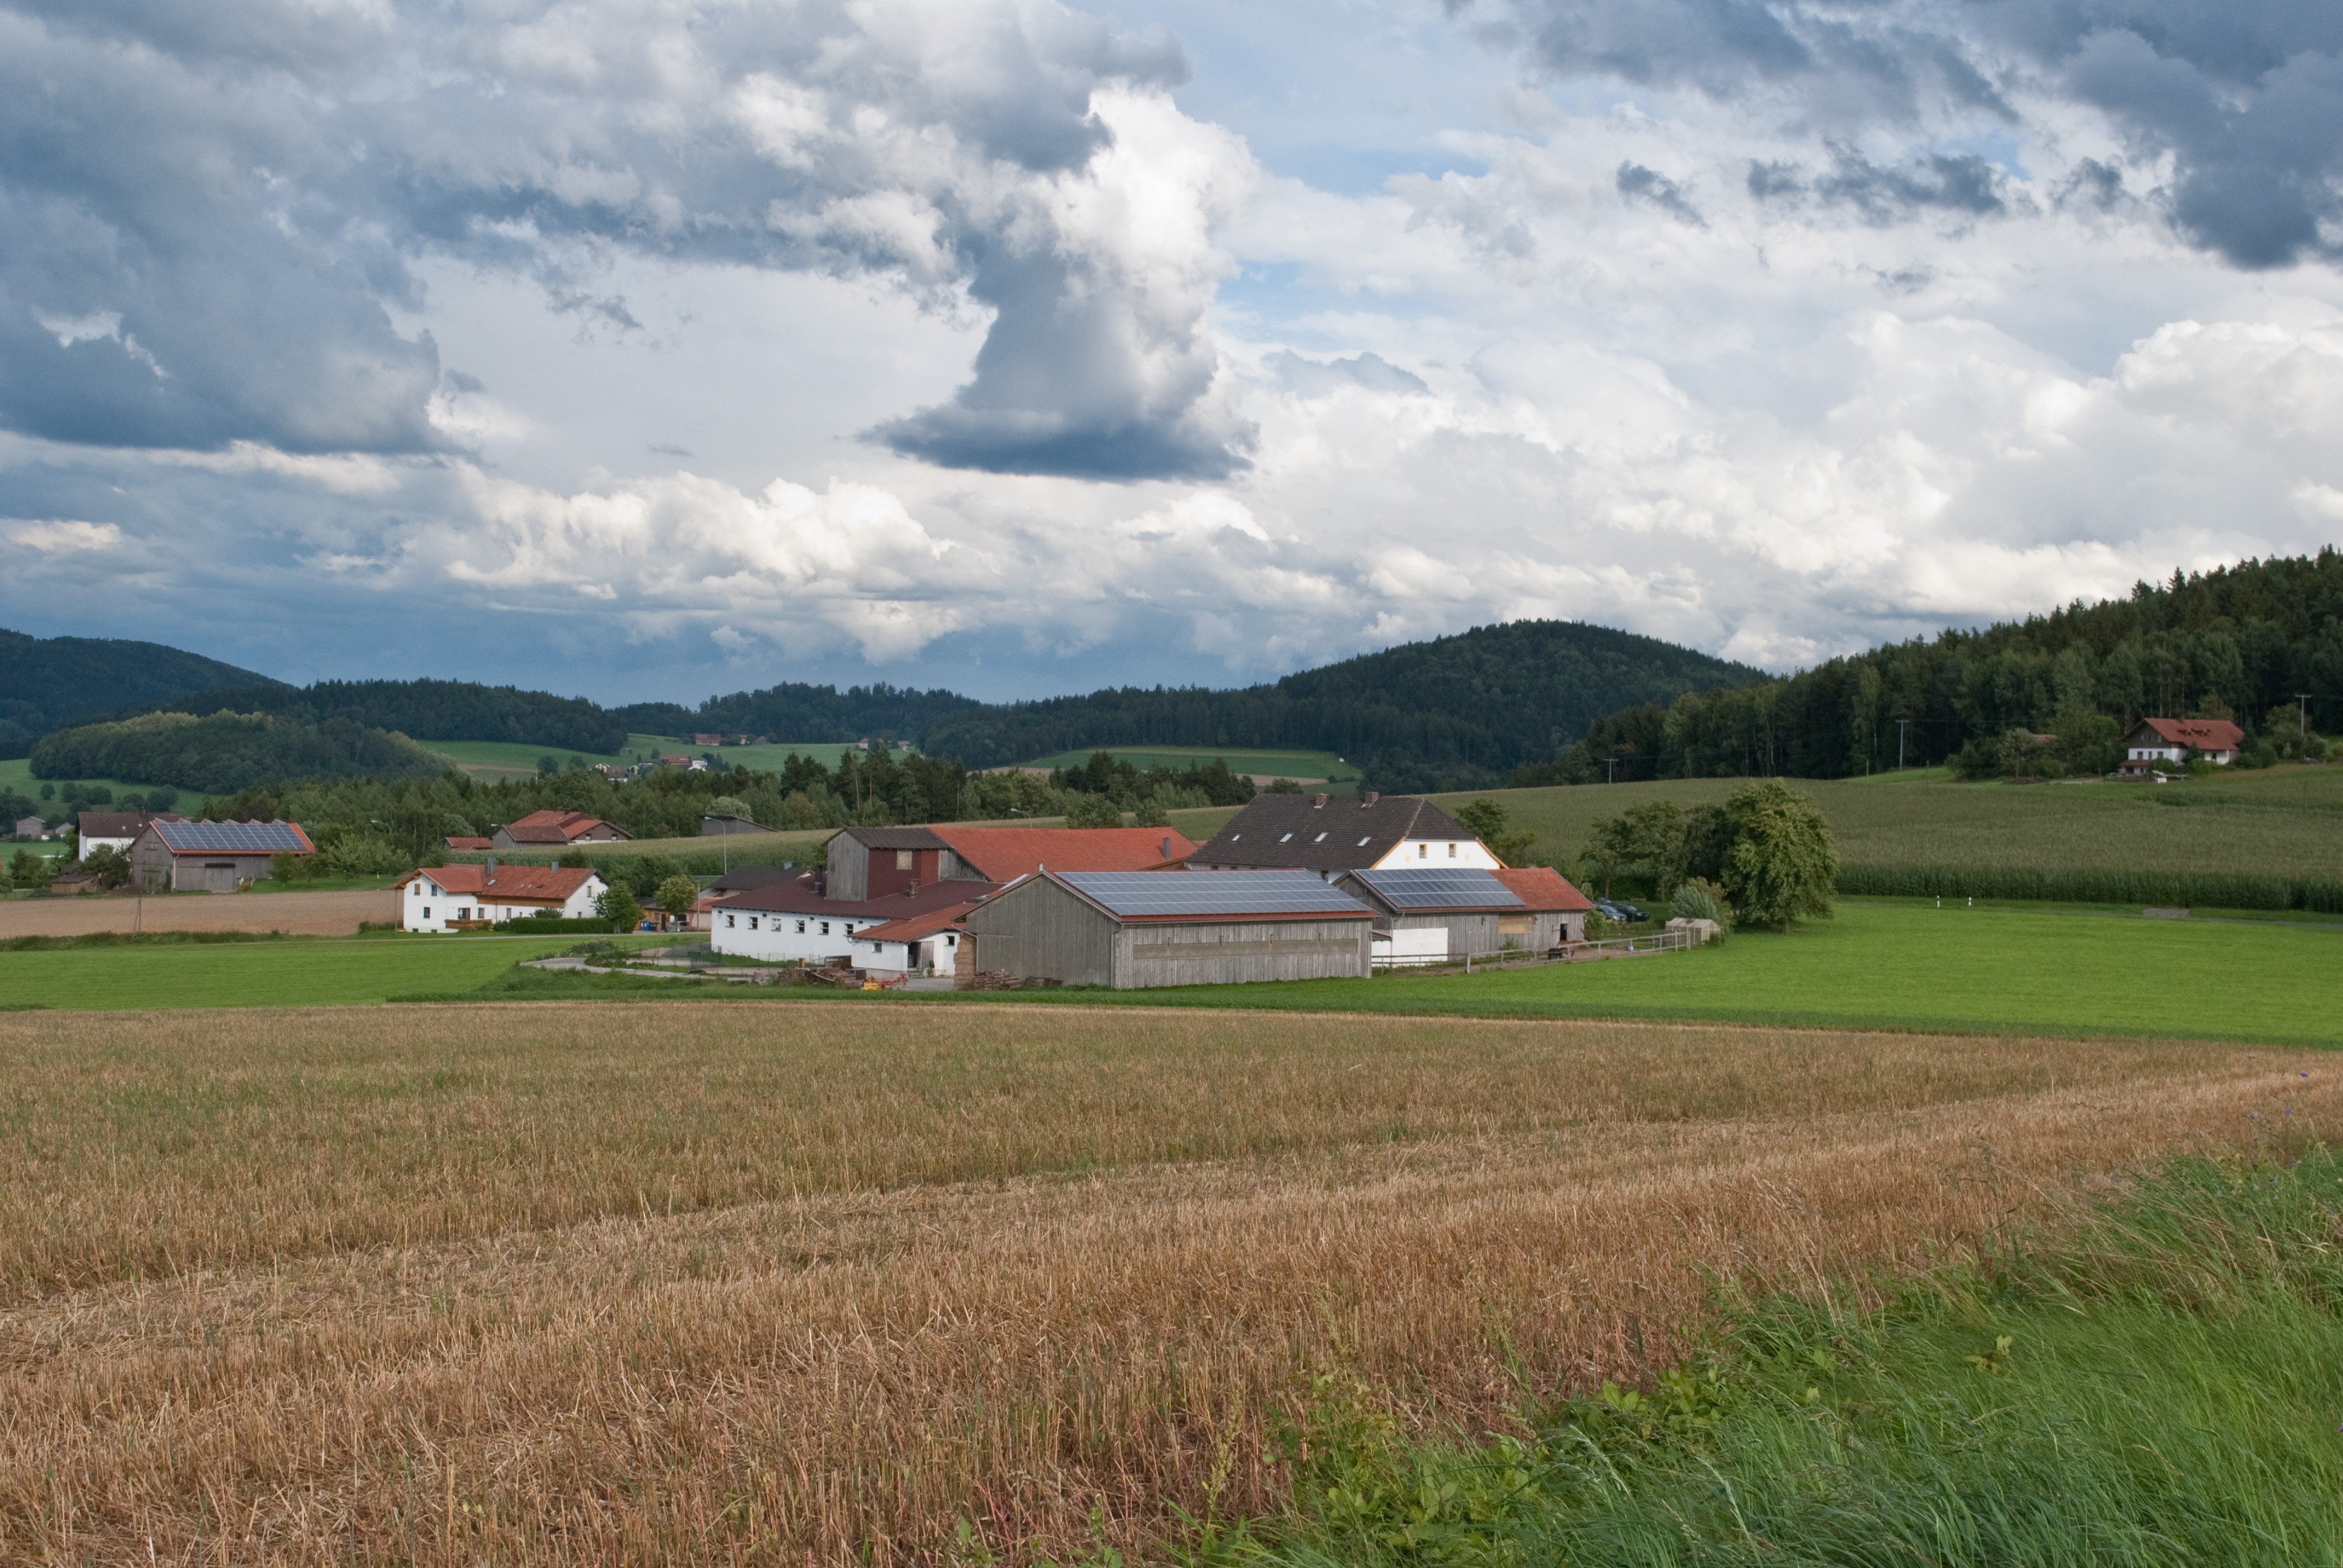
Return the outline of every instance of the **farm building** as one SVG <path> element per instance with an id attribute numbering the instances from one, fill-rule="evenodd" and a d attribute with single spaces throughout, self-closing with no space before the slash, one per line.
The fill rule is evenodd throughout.
<path id="1" fill-rule="evenodd" d="M 902 887 L 872 898 L 849 899 L 830 897 L 832 885 L 820 873 L 804 872 L 744 890 L 714 902 L 708 910 L 713 950 L 769 961 L 846 962 L 864 967 L 854 943 L 859 933 L 942 910 L 951 910 L 994 892 L 994 883 L 958 880 Z"/>
<path id="2" fill-rule="evenodd" d="M 793 865 L 767 863 L 735 866 L 706 885 L 687 923 L 688 930 L 707 931 L 712 928 L 714 905 L 733 895 L 773 883 L 792 880 L 800 874 Z"/>
<path id="3" fill-rule="evenodd" d="M 929 974 L 956 970 L 960 947 L 968 940 L 961 922 L 975 903 L 969 902 L 948 906 L 863 930 L 854 937 L 851 951 L 854 967 L 884 974 Z"/>
<path id="4" fill-rule="evenodd" d="M 152 819 L 131 846 L 129 856 L 135 883 L 146 891 L 234 891 L 239 885 L 266 879 L 271 874 L 271 857 L 277 853 L 312 854 L 316 849 L 298 824 L 275 821 L 196 821 Z"/>
<path id="5" fill-rule="evenodd" d="M 450 836 L 445 839 L 446 848 L 451 851 L 465 852 L 485 851 L 496 848 L 495 840 L 492 837 L 478 836 Z"/>
<path id="6" fill-rule="evenodd" d="M 2194 758 L 2226 766 L 2235 762 L 2245 737 L 2237 725 L 2227 720 L 2178 719 L 2150 717 L 2140 719 L 2125 738 L 2126 756 L 2117 771 L 2122 779 L 2144 779 L 2165 766 L 2182 769 Z"/>
<path id="7" fill-rule="evenodd" d="M 1541 952 L 1564 942 L 1582 940 L 1590 901 L 1557 872 L 1544 867 L 1500 869 L 1400 868 L 1344 872 L 1335 879 L 1335 885 L 1377 910 L 1373 960 L 1379 966 L 1403 967 L 1439 963 L 1510 948 Z"/>
<path id="8" fill-rule="evenodd" d="M 1179 860 L 1195 850 L 1194 842 L 1174 830 L 1161 828 L 1077 829 L 967 828 L 950 823 L 923 827 L 844 829 L 827 841 L 828 891 L 838 899 L 872 898 L 939 881 L 1006 883 L 1041 870 L 1140 871 Z"/>
<path id="9" fill-rule="evenodd" d="M 590 919 L 607 883 L 592 869 L 497 864 L 493 861 L 484 864 L 456 864 L 417 869 L 397 882 L 403 930 L 438 933 L 482 928 L 498 921 L 532 917 L 544 910 L 564 919 Z"/>
<path id="10" fill-rule="evenodd" d="M 566 846 L 571 843 L 624 841 L 631 836 L 613 824 L 580 812 L 547 809 L 528 814 L 508 825 L 498 828 L 493 836 L 493 847 L 499 849 Z"/>
<path id="11" fill-rule="evenodd" d="M 1301 868 L 1330 879 L 1347 870 L 1399 866 L 1496 869 L 1502 864 L 1471 831 L 1426 799 L 1368 793 L 1354 797 L 1266 794 L 1258 796 L 1186 860 L 1195 869 Z"/>
<path id="12" fill-rule="evenodd" d="M 186 821 L 185 818 L 170 813 L 85 811 L 77 814 L 78 852 L 85 856 L 99 848 L 112 848 L 126 853 L 150 820 Z"/>
<path id="13" fill-rule="evenodd" d="M 1204 875 L 1172 872 L 1063 872 L 1051 869 L 1007 888 L 964 916 L 982 969 L 1016 977 L 1124 989 L 1366 975 L 1374 912 L 1307 869 L 1249 870 Z"/>
<path id="14" fill-rule="evenodd" d="M 36 815 L 17 819 L 14 824 L 14 836 L 20 839 L 42 839 L 49 837 L 49 830 L 44 819 Z"/>

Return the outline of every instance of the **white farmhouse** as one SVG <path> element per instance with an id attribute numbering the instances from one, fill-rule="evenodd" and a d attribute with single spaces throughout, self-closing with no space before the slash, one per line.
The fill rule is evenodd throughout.
<path id="1" fill-rule="evenodd" d="M 544 910 L 564 919 L 588 919 L 596 914 L 596 902 L 608 885 L 591 869 L 498 865 L 454 864 L 412 870 L 397 884 L 404 930 L 438 933 L 482 928 L 498 921 L 531 917 Z"/>
<path id="2" fill-rule="evenodd" d="M 906 943 L 925 948 L 940 939 L 930 933 L 906 939 L 900 923 L 941 911 L 953 911 L 995 890 L 995 884 L 965 880 L 938 881 L 869 899 L 834 900 L 826 896 L 827 878 L 815 872 L 742 891 L 712 904 L 708 910 L 713 950 L 770 962 L 840 963 L 865 969 L 930 967 L 910 965 Z M 875 953 L 860 933 L 890 926 L 899 928 Z M 946 944 L 942 964 L 949 965 L 957 933 Z"/>
<path id="3" fill-rule="evenodd" d="M 1425 799 L 1367 793 L 1355 797 L 1258 794 L 1211 839 L 1185 859 L 1194 869 L 1307 869 L 1328 879 L 1356 869 L 1498 869 L 1503 864 L 1471 830 Z"/>

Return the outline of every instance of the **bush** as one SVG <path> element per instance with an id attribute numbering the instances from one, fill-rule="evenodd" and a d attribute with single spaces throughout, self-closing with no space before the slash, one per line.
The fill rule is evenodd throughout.
<path id="1" fill-rule="evenodd" d="M 1730 912 L 1720 886 L 1701 879 L 1692 879 L 1674 889 L 1669 903 L 1670 914 L 1675 918 L 1710 920 L 1717 925 L 1721 933 L 1731 930 Z"/>
<path id="2" fill-rule="evenodd" d="M 642 909 L 627 887 L 613 886 L 607 889 L 597 900 L 596 910 L 603 929 L 622 932 L 634 930 L 643 918 Z"/>
<path id="3" fill-rule="evenodd" d="M 1890 867 L 1842 865 L 1835 879 L 1838 892 L 1857 896 L 1967 898 L 2173 907 L 2197 907 L 2343 913 L 2343 883 L 2245 874 L 2192 872 L 2157 869 L 2083 869 L 1933 866 Z"/>
<path id="4" fill-rule="evenodd" d="M 1122 826 L 1122 814 L 1109 796 L 1070 792 L 1065 817 L 1066 827 L 1079 829 L 1114 828 Z"/>
<path id="5" fill-rule="evenodd" d="M 1722 813 L 1733 834 L 1720 879 L 1732 906 L 1745 922 L 1786 929 L 1798 917 L 1827 917 L 1840 859 L 1826 823 L 1809 798 L 1777 780 L 1768 780 L 1740 789 L 1725 801 Z"/>
<path id="6" fill-rule="evenodd" d="M 496 923 L 491 930 L 500 933 L 531 935 L 538 934 L 608 933 L 613 922 L 599 916 L 571 919 L 539 915 L 521 918 Z"/>

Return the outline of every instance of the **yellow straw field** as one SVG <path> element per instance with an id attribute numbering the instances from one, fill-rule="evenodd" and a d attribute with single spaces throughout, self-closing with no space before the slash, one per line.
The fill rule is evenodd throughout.
<path id="1" fill-rule="evenodd" d="M 1703 1308 L 1704 1274 L 1837 1282 L 2056 1214 L 2098 1183 L 2173 1150 L 2307 1135 L 2343 1110 L 2343 1075 L 2330 1055 L 2137 1042 L 1843 1034 L 1671 1025 L 967 1008 L 942 1020 L 856 1010 L 579 1004 L 0 1017 L 0 1560 L 205 1563 L 932 1562 L 1140 1546 L 1193 1518 L 1275 1505 L 1279 1422 L 1325 1376 L 1410 1422 L 1502 1427 L 1527 1401 L 1661 1362 Z"/>

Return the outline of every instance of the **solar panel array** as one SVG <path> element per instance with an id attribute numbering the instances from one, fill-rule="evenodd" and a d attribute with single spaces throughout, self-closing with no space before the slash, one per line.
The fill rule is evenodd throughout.
<path id="1" fill-rule="evenodd" d="M 1447 908 L 1519 907 L 1523 900 L 1488 870 L 1466 868 L 1367 869 L 1354 873 L 1359 879 L 1394 908 Z"/>
<path id="2" fill-rule="evenodd" d="M 303 852 L 309 848 L 291 825 L 281 822 L 204 822 L 155 823 L 155 829 L 168 847 L 176 851 L 236 854 L 266 854 L 282 851 Z"/>
<path id="3" fill-rule="evenodd" d="M 1311 872 L 1298 869 L 1252 871 L 1187 872 L 1056 872 L 1064 882 L 1114 914 L 1122 917 L 1292 914 L 1355 915 L 1365 911 L 1359 902 Z"/>

